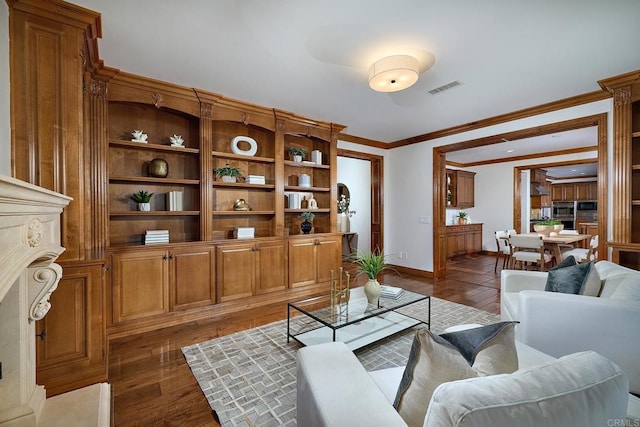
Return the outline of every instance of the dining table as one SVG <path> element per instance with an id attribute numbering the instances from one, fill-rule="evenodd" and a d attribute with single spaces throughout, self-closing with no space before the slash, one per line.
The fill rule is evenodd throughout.
<path id="1" fill-rule="evenodd" d="M 562 246 L 578 246 L 582 242 L 586 242 L 587 246 L 592 236 L 588 234 L 559 234 L 557 235 L 541 235 L 546 248 L 554 255 L 557 263 L 561 262 L 563 260 L 562 255 Z M 539 233 L 526 233 L 529 235 L 540 235 Z"/>

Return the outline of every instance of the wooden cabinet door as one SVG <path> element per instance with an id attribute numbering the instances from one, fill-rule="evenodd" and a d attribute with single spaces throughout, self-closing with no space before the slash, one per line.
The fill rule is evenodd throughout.
<path id="1" fill-rule="evenodd" d="M 458 194 L 457 207 L 462 208 L 467 208 L 474 207 L 475 203 L 474 194 L 474 173 L 463 171 L 458 171 L 457 173 L 458 177 L 457 178 Z"/>
<path id="2" fill-rule="evenodd" d="M 256 254 L 257 272 L 255 294 L 261 294 L 278 290 L 282 290 L 287 288 L 287 246 L 286 241 L 275 241 L 273 242 L 265 242 L 258 245 Z"/>
<path id="3" fill-rule="evenodd" d="M 457 255 L 458 247 L 458 233 L 455 233 L 447 232 L 446 239 L 446 253 L 447 253 L 446 257 L 449 258 L 453 257 L 453 256 Z"/>
<path id="4" fill-rule="evenodd" d="M 36 373 L 37 383 L 44 386 L 49 394 L 58 394 L 107 379 L 107 357 L 106 328 L 104 312 L 103 277 L 103 264 L 96 264 L 82 267 L 63 267 L 63 275 L 56 290 L 51 296 L 50 302 L 52 306 L 46 317 L 36 323 L 36 332 L 42 336 L 36 338 Z"/>
<path id="5" fill-rule="evenodd" d="M 333 269 L 335 277 L 338 277 L 338 270 L 341 264 L 341 241 L 337 238 L 326 238 L 318 239 L 316 246 L 317 266 L 316 283 L 330 282 L 331 272 Z"/>
<path id="6" fill-rule="evenodd" d="M 588 200 L 597 200 L 598 198 L 598 187 L 597 182 L 592 182 L 588 183 L 588 190 L 587 192 L 588 196 Z"/>
<path id="7" fill-rule="evenodd" d="M 256 268 L 255 244 L 241 244 L 218 247 L 216 251 L 216 265 L 217 269 L 216 280 L 217 296 L 218 302 L 223 302 L 252 296 L 255 288 Z"/>
<path id="8" fill-rule="evenodd" d="M 566 201 L 573 201 L 577 200 L 576 197 L 577 197 L 576 186 L 575 184 L 565 184 L 563 185 L 564 189 L 564 196 L 563 200 Z"/>
<path id="9" fill-rule="evenodd" d="M 206 305 L 215 304 L 215 249 L 208 247 L 197 248 L 173 249 L 169 255 L 170 265 L 171 310 L 181 310 Z"/>
<path id="10" fill-rule="evenodd" d="M 591 200 L 590 189 L 590 183 L 579 183 L 575 184 L 576 198 L 576 200 L 582 201 L 585 200 Z"/>
<path id="11" fill-rule="evenodd" d="M 119 252 L 111 255 L 112 274 L 113 308 L 113 322 L 117 323 L 169 312 L 168 259 L 167 251 L 161 249 L 153 250 L 143 250 Z"/>
<path id="12" fill-rule="evenodd" d="M 552 195 L 551 196 L 553 201 L 560 201 L 564 200 L 564 186 L 561 184 L 553 184 L 552 187 L 551 191 Z"/>
<path id="13" fill-rule="evenodd" d="M 315 239 L 307 239 L 303 240 L 289 240 L 289 286 L 292 288 L 308 285 L 316 283 L 316 275 L 317 269 L 316 244 Z"/>

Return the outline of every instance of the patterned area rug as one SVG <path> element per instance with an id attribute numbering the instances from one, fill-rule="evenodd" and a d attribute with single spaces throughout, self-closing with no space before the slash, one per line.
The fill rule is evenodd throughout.
<path id="1" fill-rule="evenodd" d="M 293 340 L 287 344 L 286 319 L 216 339 L 182 348 L 185 357 L 206 398 L 224 426 L 296 426 L 296 352 L 300 345 Z M 405 365 L 415 330 L 408 330 L 356 351 L 357 356 L 368 371 Z M 490 324 L 500 320 L 498 315 L 432 297 L 431 318 L 431 331 L 438 333 L 450 326 L 467 323 Z M 412 305 L 399 311 L 426 321 L 427 300 Z M 291 320 L 294 330 L 308 326 L 300 316 Z"/>

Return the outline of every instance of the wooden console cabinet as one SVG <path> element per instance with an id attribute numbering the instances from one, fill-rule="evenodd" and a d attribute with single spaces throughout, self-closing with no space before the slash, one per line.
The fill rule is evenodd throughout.
<path id="1" fill-rule="evenodd" d="M 447 258 L 465 254 L 472 254 L 480 252 L 482 249 L 482 224 L 475 223 L 473 224 L 469 224 L 451 225 L 446 227 L 446 232 Z"/>

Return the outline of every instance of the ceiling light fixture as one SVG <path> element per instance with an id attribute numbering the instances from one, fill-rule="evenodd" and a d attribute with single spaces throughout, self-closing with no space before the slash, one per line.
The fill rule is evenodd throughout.
<path id="1" fill-rule="evenodd" d="M 373 63 L 369 69 L 369 85 L 373 90 L 381 92 L 396 92 L 407 88 L 413 85 L 418 80 L 419 70 L 419 64 L 417 59 L 408 55 L 393 55 L 381 59 Z"/>

